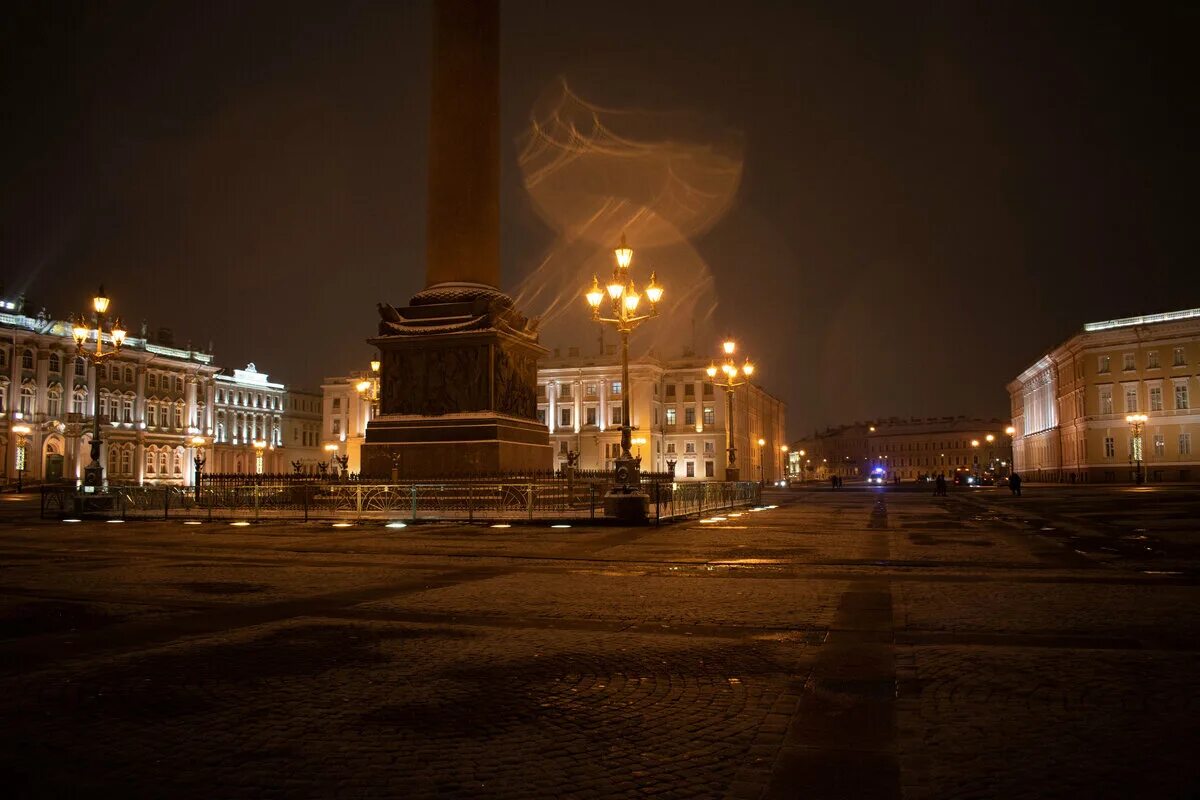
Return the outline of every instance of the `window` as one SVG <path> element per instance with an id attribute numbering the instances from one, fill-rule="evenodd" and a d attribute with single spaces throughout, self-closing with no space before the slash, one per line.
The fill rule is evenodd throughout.
<path id="1" fill-rule="evenodd" d="M 86 361 L 81 357 L 75 359 L 75 376 L 86 376 Z"/>
<path id="2" fill-rule="evenodd" d="M 1123 355 L 1123 371 L 1131 371 L 1136 370 L 1135 355 L 1131 353 L 1127 353 Z"/>
<path id="3" fill-rule="evenodd" d="M 703 394 L 706 399 L 712 399 L 714 392 L 714 388 L 712 383 L 707 382 L 703 384 Z"/>
<path id="4" fill-rule="evenodd" d="M 146 469 L 147 474 L 152 475 L 156 473 L 156 463 L 155 459 L 156 449 L 151 447 L 147 452 Z"/>
<path id="5" fill-rule="evenodd" d="M 673 406 L 665 410 L 666 418 L 666 425 L 671 426 L 676 426 L 676 419 L 677 411 Z"/>
<path id="6" fill-rule="evenodd" d="M 127 397 L 123 400 L 122 409 L 122 421 L 128 423 L 133 423 L 133 401 L 131 397 Z"/>
<path id="7" fill-rule="evenodd" d="M 1137 390 L 1136 386 L 1127 386 L 1125 389 L 1125 412 L 1133 412 L 1138 410 Z"/>
<path id="8" fill-rule="evenodd" d="M 705 454 L 713 454 L 715 451 L 715 443 L 710 440 L 704 442 L 704 450 Z"/>
<path id="9" fill-rule="evenodd" d="M 1189 398 L 1188 387 L 1186 383 L 1177 383 L 1175 386 L 1175 408 L 1181 410 L 1189 408 Z"/>
<path id="10" fill-rule="evenodd" d="M 1157 351 L 1150 351 L 1147 355 L 1147 367 L 1150 369 L 1155 369 L 1159 368 L 1159 359 Z"/>
<path id="11" fill-rule="evenodd" d="M 685 454 L 694 454 L 696 451 L 695 446 L 695 442 L 689 441 L 685 443 Z"/>
<path id="12" fill-rule="evenodd" d="M 546 425 L 546 410 L 539 407 L 536 417 L 539 424 Z"/>
<path id="13" fill-rule="evenodd" d="M 676 452 L 676 442 L 667 442 L 666 453 L 669 455 L 674 455 Z"/>
<path id="14" fill-rule="evenodd" d="M 1191 433 L 1181 433 L 1178 438 L 1179 454 L 1182 455 L 1188 455 L 1191 451 Z"/>
<path id="15" fill-rule="evenodd" d="M 668 399 L 674 399 L 676 396 L 676 384 L 667 384 L 665 388 L 665 397 Z"/>
<path id="16" fill-rule="evenodd" d="M 611 410 L 611 425 L 622 425 L 622 408 L 619 406 L 614 406 Z"/>
<path id="17" fill-rule="evenodd" d="M 572 408 L 559 408 L 560 418 L 559 422 L 561 426 L 566 427 L 571 425 L 572 415 Z"/>
<path id="18" fill-rule="evenodd" d="M 715 424 L 715 413 L 713 407 L 704 407 L 703 412 L 703 423 L 706 425 L 711 425 Z"/>
<path id="19" fill-rule="evenodd" d="M 590 407 L 586 409 L 586 424 L 590 426 L 595 426 L 597 423 L 597 409 L 594 407 Z"/>
<path id="20" fill-rule="evenodd" d="M 568 383 L 560 383 L 558 396 L 562 398 L 571 398 L 572 385 Z"/>
<path id="21" fill-rule="evenodd" d="M 132 367 L 125 367 L 124 372 L 124 380 L 126 383 L 133 384 L 134 382 L 134 373 Z"/>
<path id="22" fill-rule="evenodd" d="M 148 389 L 153 389 L 157 388 L 157 376 L 153 373 L 148 373 L 146 380 L 146 385 Z"/>
<path id="23" fill-rule="evenodd" d="M 49 371 L 53 373 L 57 373 L 61 372 L 61 361 L 60 356 L 56 353 L 52 353 L 49 360 Z"/>
<path id="24" fill-rule="evenodd" d="M 694 384 L 690 383 L 684 384 L 684 396 L 686 399 L 690 399 L 694 398 L 695 393 L 695 389 Z"/>
<path id="25" fill-rule="evenodd" d="M 1163 409 L 1162 388 L 1158 386 L 1154 386 L 1149 388 L 1150 408 L 1151 411 L 1160 411 Z"/>
<path id="26" fill-rule="evenodd" d="M 35 403 L 36 394 L 34 388 L 25 385 L 21 390 L 19 401 L 19 411 L 24 415 L 28 415 L 32 414 Z"/>
<path id="27" fill-rule="evenodd" d="M 1173 352 L 1173 366 L 1179 367 L 1186 365 L 1184 354 L 1184 350 L 1181 346 L 1180 348 L 1175 348 Z"/>
<path id="28" fill-rule="evenodd" d="M 596 396 L 597 392 L 597 385 L 594 383 L 588 383 L 586 386 L 586 395 L 590 397 Z"/>
<path id="29" fill-rule="evenodd" d="M 559 454 L 566 455 L 568 451 L 568 442 L 565 440 L 559 440 Z"/>
<path id="30" fill-rule="evenodd" d="M 695 463 L 692 461 L 687 461 L 685 467 L 685 472 L 687 478 L 695 477 Z"/>
<path id="31" fill-rule="evenodd" d="M 62 390 L 59 388 L 51 388 L 48 393 L 48 414 L 52 417 L 57 417 L 61 416 L 62 410 Z"/>
<path id="32" fill-rule="evenodd" d="M 622 385 L 621 381 L 611 381 L 611 395 L 620 395 L 622 391 Z"/>
<path id="33" fill-rule="evenodd" d="M 341 409 L 341 398 L 335 397 L 332 401 L 332 409 L 336 411 Z"/>
<path id="34" fill-rule="evenodd" d="M 1099 414 L 1104 415 L 1113 413 L 1112 386 L 1103 386 L 1099 388 Z"/>
<path id="35" fill-rule="evenodd" d="M 85 389 L 79 388 L 73 392 L 72 407 L 72 413 L 78 414 L 82 415 L 86 413 L 87 393 Z"/>
<path id="36" fill-rule="evenodd" d="M 705 477 L 711 478 L 715 476 L 715 471 L 714 462 L 708 459 L 705 463 Z"/>
<path id="37" fill-rule="evenodd" d="M 22 355 L 22 368 L 25 369 L 30 370 L 34 369 L 34 352 L 30 349 L 26 349 Z"/>
<path id="38" fill-rule="evenodd" d="M 331 433 L 336 436 L 341 434 L 341 420 L 334 418 L 331 423 Z"/>
<path id="39" fill-rule="evenodd" d="M 1153 447 L 1155 456 L 1165 456 L 1165 436 L 1161 434 L 1155 434 Z"/>
<path id="40" fill-rule="evenodd" d="M 690 406 L 685 408 L 685 424 L 690 427 L 695 425 L 695 408 Z"/>
<path id="41" fill-rule="evenodd" d="M 3 349 L 0 349 L 0 367 L 5 366 L 7 362 L 7 351 Z"/>
<path id="42" fill-rule="evenodd" d="M 1104 450 L 1106 458 L 1113 458 L 1115 455 L 1115 448 L 1114 437 L 1104 437 Z"/>
<path id="43" fill-rule="evenodd" d="M 157 414 L 158 408 L 156 404 L 148 404 L 146 413 L 147 421 L 147 425 L 151 427 L 157 427 Z"/>
<path id="44" fill-rule="evenodd" d="M 1110 357 L 1106 355 L 1098 357 L 1098 373 L 1108 373 L 1110 370 Z"/>

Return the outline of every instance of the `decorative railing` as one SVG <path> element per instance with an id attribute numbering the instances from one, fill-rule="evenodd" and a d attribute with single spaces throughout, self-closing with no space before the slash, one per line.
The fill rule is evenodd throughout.
<path id="1" fill-rule="evenodd" d="M 611 476 L 565 476 L 548 474 L 508 476 L 502 480 L 475 478 L 389 483 L 358 481 L 339 482 L 288 475 L 242 475 L 238 481 L 223 475 L 205 476 L 199 487 L 155 486 L 112 486 L 111 514 L 132 518 L 172 518 L 290 520 L 460 521 L 465 522 L 504 521 L 603 520 L 605 495 L 612 487 Z M 680 483 L 644 474 L 641 489 L 647 495 L 649 519 L 660 521 L 759 503 L 761 487 L 755 482 L 700 482 Z M 71 505 L 69 488 L 62 497 L 43 497 L 43 514 L 50 515 Z"/>

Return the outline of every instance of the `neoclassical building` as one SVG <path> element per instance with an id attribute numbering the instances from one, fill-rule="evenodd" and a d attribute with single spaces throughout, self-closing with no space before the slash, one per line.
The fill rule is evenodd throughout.
<path id="1" fill-rule="evenodd" d="M 18 303 L 6 300 L 0 315 L 0 449 L 5 483 L 14 480 L 19 460 L 15 424 L 30 427 L 24 446 L 24 481 L 78 480 L 90 456 L 94 403 L 98 393 L 102 435 L 101 458 L 111 483 L 164 483 L 189 486 L 193 480 L 191 436 L 211 427 L 213 379 L 217 371 L 210 354 L 174 346 L 167 330 L 156 336 L 128 336 L 119 355 L 97 366 L 78 356 L 69 321 L 26 316 Z"/>
<path id="2" fill-rule="evenodd" d="M 1084 329 L 1028 366 L 1008 387 L 1016 436 L 1014 444 L 1015 468 L 1027 478 L 1067 482 L 1132 480 L 1136 468 L 1133 430 L 1126 416 L 1145 413 L 1141 451 L 1147 481 L 1200 481 L 1200 412 L 1195 408 L 1200 391 L 1200 308 L 1085 324 Z"/>
<path id="3" fill-rule="evenodd" d="M 724 480 L 727 463 L 726 393 L 711 382 L 705 371 L 710 361 L 690 356 L 665 361 L 654 354 L 630 361 L 630 387 L 622 384 L 620 361 L 614 350 L 603 355 L 582 353 L 572 346 L 564 356 L 559 349 L 540 363 L 538 371 L 538 419 L 549 427 L 556 469 L 566 465 L 568 452 L 578 453 L 580 469 L 611 470 L 620 452 L 622 394 L 628 391 L 634 455 L 641 456 L 644 470 L 660 472 L 668 470 L 668 461 L 675 461 L 675 474 L 678 480 Z M 755 384 L 750 382 L 734 390 L 734 433 L 737 463 L 741 480 L 780 480 L 785 470 L 785 404 Z"/>
<path id="4" fill-rule="evenodd" d="M 215 415 L 211 450 L 205 471 L 224 473 L 290 472 L 280 451 L 283 445 L 283 416 L 286 387 L 280 383 L 271 382 L 267 373 L 259 372 L 254 362 L 241 369 L 234 369 L 232 374 L 218 374 L 213 378 Z"/>

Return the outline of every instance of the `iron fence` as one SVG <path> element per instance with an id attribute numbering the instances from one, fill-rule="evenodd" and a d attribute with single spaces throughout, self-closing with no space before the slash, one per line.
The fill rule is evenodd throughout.
<path id="1" fill-rule="evenodd" d="M 503 480 L 475 478 L 398 483 L 338 482 L 299 479 L 295 476 L 242 476 L 242 482 L 222 476 L 202 481 L 198 487 L 152 486 L 110 486 L 111 513 L 128 518 L 187 518 L 200 519 L 438 521 L 501 522 L 604 519 L 604 496 L 612 486 L 611 476 L 548 475 L 510 476 Z M 761 489 L 756 482 L 697 482 L 679 483 L 651 474 L 643 475 L 641 490 L 647 494 L 649 518 L 657 522 L 759 503 Z M 43 496 L 43 516 L 64 513 L 71 504 L 70 496 Z"/>

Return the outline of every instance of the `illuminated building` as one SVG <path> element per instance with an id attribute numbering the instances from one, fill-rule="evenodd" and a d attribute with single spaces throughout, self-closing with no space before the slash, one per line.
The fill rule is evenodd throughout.
<path id="1" fill-rule="evenodd" d="M 328 463 L 331 455 L 348 458 L 346 469 L 354 474 L 361 471 L 361 449 L 365 439 L 367 425 L 371 418 L 371 398 L 357 389 L 362 380 L 370 380 L 373 376 L 364 370 L 347 376 L 326 378 L 322 385 L 321 457 Z M 332 444 L 333 449 L 323 449 Z"/>
<path id="2" fill-rule="evenodd" d="M 1144 476 L 1149 482 L 1200 480 L 1200 412 L 1195 408 L 1200 399 L 1200 309 L 1188 310 L 1085 324 L 1084 329 L 1036 361 L 1008 385 L 1013 418 L 1015 467 L 1026 479 L 1069 482 L 1132 481 L 1137 473 L 1134 426 L 1129 420 L 1144 413 L 1146 420 L 1137 419 Z"/>
<path id="3" fill-rule="evenodd" d="M 282 418 L 282 459 L 284 468 L 288 471 L 293 471 L 293 462 L 299 462 L 303 472 L 315 472 L 317 463 L 326 457 L 322 448 L 323 397 L 321 393 L 297 389 L 286 389 L 284 399 L 284 412 Z"/>
<path id="4" fill-rule="evenodd" d="M 578 468 L 588 470 L 612 470 L 620 454 L 621 392 L 628 390 L 634 438 L 646 440 L 632 449 L 642 458 L 642 469 L 656 472 L 667 471 L 669 460 L 675 460 L 675 476 L 680 480 L 724 480 L 726 462 L 726 400 L 705 373 L 710 360 L 692 357 L 664 361 L 654 355 L 633 359 L 629 365 L 631 387 L 622 387 L 620 358 L 614 351 L 603 355 L 583 355 L 572 346 L 564 357 L 559 350 L 541 361 L 538 371 L 538 419 L 549 427 L 556 469 L 566 466 L 568 451 L 579 454 Z M 779 480 L 784 476 L 785 404 L 756 385 L 750 383 L 737 387 L 734 407 L 737 460 L 745 480 L 756 480 L 761 472 L 766 481 Z"/>
<path id="5" fill-rule="evenodd" d="M 14 480 L 17 454 L 11 430 L 14 425 L 28 425 L 24 482 L 79 480 L 90 455 L 94 402 L 98 391 L 100 422 L 103 428 L 100 457 L 109 483 L 193 484 L 191 436 L 211 425 L 213 380 L 217 370 L 210 354 L 175 346 L 168 328 L 149 336 L 143 325 L 139 335 L 128 335 L 119 354 L 99 366 L 77 356 L 70 321 L 50 319 L 44 312 L 32 317 L 26 315 L 21 300 L 0 299 L 0 444 L 6 480 Z"/>
<path id="6" fill-rule="evenodd" d="M 831 428 L 790 444 L 792 460 L 798 474 L 808 479 L 825 480 L 832 475 L 847 477 L 865 476 L 878 470 L 889 479 L 914 480 L 921 476 L 937 477 L 940 473 L 951 479 L 958 473 L 980 474 L 991 467 L 999 474 L 1005 474 L 1011 461 L 1007 423 L 998 419 L 986 420 L 960 417 L 901 418 L 896 417 L 850 424 Z"/>

